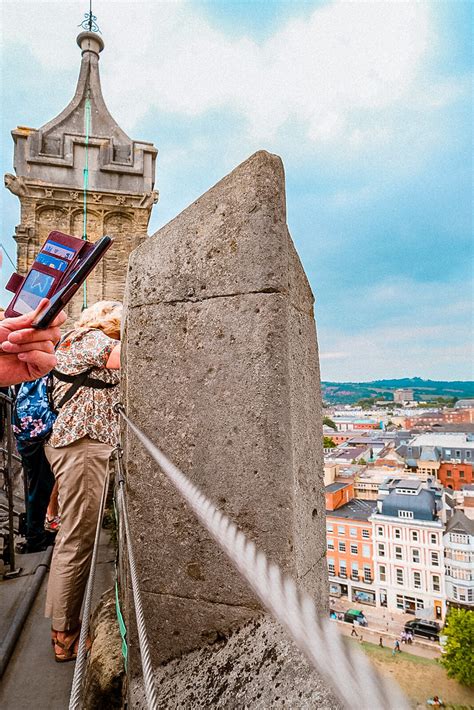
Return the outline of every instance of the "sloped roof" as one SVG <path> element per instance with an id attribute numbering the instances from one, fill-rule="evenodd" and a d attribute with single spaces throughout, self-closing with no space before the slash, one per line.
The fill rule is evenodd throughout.
<path id="1" fill-rule="evenodd" d="M 463 512 L 458 510 L 453 515 L 448 522 L 446 526 L 446 532 L 455 532 L 466 533 L 474 536 L 474 520 L 469 519 Z"/>

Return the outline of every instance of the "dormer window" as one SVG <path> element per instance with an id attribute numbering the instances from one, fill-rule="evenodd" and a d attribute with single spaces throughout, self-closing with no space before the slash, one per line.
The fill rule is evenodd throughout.
<path id="1" fill-rule="evenodd" d="M 398 513 L 398 517 L 400 518 L 409 519 L 413 519 L 414 516 L 413 511 L 401 510 L 399 510 Z"/>

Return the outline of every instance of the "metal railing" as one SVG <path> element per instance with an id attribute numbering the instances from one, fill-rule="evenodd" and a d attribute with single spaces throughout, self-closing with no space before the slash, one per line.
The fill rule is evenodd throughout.
<path id="1" fill-rule="evenodd" d="M 260 600 L 262 604 L 286 630 L 298 648 L 303 652 L 310 663 L 328 682 L 334 693 L 347 708 L 363 710 L 407 710 L 408 703 L 397 686 L 379 674 L 360 650 L 343 640 L 336 627 L 329 619 L 319 617 L 313 599 L 298 588 L 292 578 L 283 575 L 278 565 L 270 562 L 263 551 L 258 550 L 253 542 L 247 539 L 243 532 L 202 493 L 148 438 L 133 422 L 119 404 L 117 409 L 124 421 L 187 503 L 200 522 L 226 554 Z M 140 640 L 140 625 L 143 632 L 140 648 L 148 706 L 155 710 L 156 695 L 145 629 L 145 624 L 137 580 L 134 573 L 136 583 L 132 588 Z M 130 561 L 131 540 L 129 535 L 125 501 L 125 481 L 121 471 L 119 488 L 126 525 L 127 547 Z"/>

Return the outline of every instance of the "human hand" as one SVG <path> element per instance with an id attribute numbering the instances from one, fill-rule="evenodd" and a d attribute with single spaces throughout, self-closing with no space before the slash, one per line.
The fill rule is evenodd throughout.
<path id="1" fill-rule="evenodd" d="M 44 298 L 35 311 L 28 314 L 0 321 L 0 381 L 0 385 L 16 384 L 23 381 L 36 379 L 46 374 L 55 366 L 56 362 L 54 347 L 60 338 L 60 327 L 65 321 L 67 316 L 62 310 L 49 327 L 45 329 L 33 329 L 31 325 L 38 313 L 49 304 Z"/>

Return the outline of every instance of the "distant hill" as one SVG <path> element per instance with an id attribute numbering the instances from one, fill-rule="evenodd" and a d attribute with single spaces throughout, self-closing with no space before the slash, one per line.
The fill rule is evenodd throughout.
<path id="1" fill-rule="evenodd" d="M 424 380 L 418 377 L 410 378 L 379 380 L 368 382 L 322 382 L 323 400 L 329 403 L 352 404 L 364 398 L 376 397 L 382 399 L 393 400 L 393 391 L 401 388 L 410 388 L 414 390 L 414 396 L 416 400 L 427 400 L 439 397 L 474 398 L 474 381 L 444 381 Z"/>

